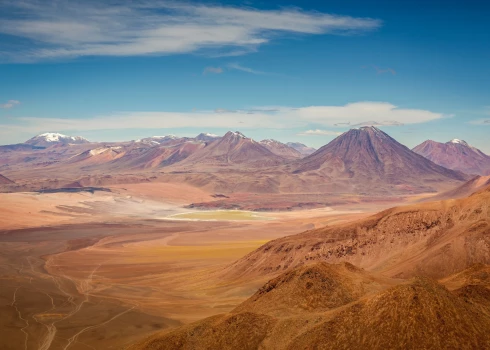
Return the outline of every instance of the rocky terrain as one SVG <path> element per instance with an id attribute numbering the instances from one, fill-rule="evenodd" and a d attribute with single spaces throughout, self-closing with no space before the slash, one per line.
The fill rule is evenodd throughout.
<path id="1" fill-rule="evenodd" d="M 475 265 L 466 270 L 439 282 L 426 277 L 417 277 L 406 281 L 383 279 L 347 263 L 335 265 L 317 263 L 313 265 L 299 267 L 269 282 L 250 298 L 228 314 L 216 316 L 154 336 L 131 349 L 264 349 L 417 349 L 424 348 L 450 349 L 469 349 L 486 348 L 490 346 L 490 335 L 487 330 L 490 325 L 490 282 L 488 265 Z M 476 281 L 470 277 L 475 275 L 480 277 Z M 455 289 L 455 279 L 459 282 Z"/>
<path id="2" fill-rule="evenodd" d="M 475 263 L 490 263 L 490 187 L 487 187 L 466 198 L 455 200 L 439 201 L 389 209 L 366 219 L 345 225 L 338 225 L 309 231 L 269 242 L 257 250 L 247 255 L 225 270 L 225 275 L 234 276 L 248 275 L 273 276 L 296 267 L 322 261 L 333 263 L 347 261 L 359 267 L 382 272 L 390 277 L 407 278 L 421 274 L 437 279 L 464 269 Z"/>

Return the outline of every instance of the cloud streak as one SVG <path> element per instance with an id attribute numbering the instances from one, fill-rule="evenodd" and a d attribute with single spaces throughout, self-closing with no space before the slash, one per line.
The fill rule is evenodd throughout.
<path id="1" fill-rule="evenodd" d="M 308 135 L 321 132 L 323 127 L 330 127 L 348 121 L 354 124 L 361 123 L 374 117 L 384 120 L 396 120 L 400 123 L 409 124 L 423 123 L 445 117 L 443 114 L 425 110 L 413 109 L 403 109 L 386 102 L 357 102 L 341 106 L 315 106 L 298 108 L 275 106 L 256 107 L 252 109 L 236 110 L 230 110 L 224 109 L 183 112 L 124 112 L 107 115 L 102 115 L 91 118 L 48 118 L 22 117 L 16 118 L 15 123 L 0 125 L 0 130 L 5 132 L 20 133 L 58 132 L 105 130 L 140 129 L 210 128 L 246 129 L 251 128 L 274 129 L 310 128 Z"/>
<path id="2" fill-rule="evenodd" d="M 206 67 L 203 72 L 204 75 L 211 74 L 220 74 L 224 72 L 222 68 L 220 67 Z"/>
<path id="3" fill-rule="evenodd" d="M 309 130 L 296 134 L 299 136 L 337 136 L 342 134 L 342 132 L 338 132 L 329 130 L 325 130 L 318 129 L 314 130 Z"/>
<path id="4" fill-rule="evenodd" d="M 49 2 L 38 0 L 5 0 L 0 3 L 0 18 L 0 33 L 23 39 L 17 40 L 16 49 L 1 53 L 11 60 L 33 60 L 87 56 L 112 56 L 165 55 L 196 52 L 207 49 L 210 55 L 238 55 L 253 51 L 276 38 L 298 34 L 307 35 L 340 34 L 363 32 L 374 30 L 380 27 L 382 23 L 379 19 L 349 17 L 316 12 L 309 12 L 298 9 L 261 10 L 248 7 L 237 7 L 159 0 L 142 0 L 138 1 L 116 0 L 109 4 L 92 0 L 81 2 L 73 0 L 54 0 Z"/>
<path id="5" fill-rule="evenodd" d="M 20 101 L 16 100 L 10 100 L 3 104 L 0 104 L 0 108 L 5 109 L 10 109 L 20 104 Z"/>

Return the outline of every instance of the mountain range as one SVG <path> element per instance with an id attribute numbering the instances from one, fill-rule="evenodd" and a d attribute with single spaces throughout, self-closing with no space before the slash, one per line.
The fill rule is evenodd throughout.
<path id="1" fill-rule="evenodd" d="M 25 144 L 0 146 L 0 171 L 16 181 L 29 174 L 26 169 L 36 169 L 36 178 L 63 176 L 68 184 L 79 180 L 81 176 L 92 176 L 106 174 L 144 174 L 149 171 L 165 172 L 165 181 L 184 182 L 211 190 L 230 193 L 239 191 L 281 193 L 344 193 L 388 195 L 447 191 L 460 185 L 471 178 L 466 171 L 450 169 L 463 162 L 455 153 L 453 165 L 441 166 L 430 160 L 433 153 L 427 152 L 422 156 L 401 144 L 384 132 L 372 125 L 349 130 L 318 150 L 296 143 L 285 144 L 271 139 L 256 141 L 237 131 L 230 131 L 221 137 L 204 132 L 196 137 L 156 136 L 128 142 L 90 142 L 83 138 L 51 133 L 43 134 L 28 140 Z M 483 160 L 489 157 L 471 147 L 472 153 L 466 152 L 467 164 L 475 153 Z M 466 146 L 462 143 L 456 147 Z"/>

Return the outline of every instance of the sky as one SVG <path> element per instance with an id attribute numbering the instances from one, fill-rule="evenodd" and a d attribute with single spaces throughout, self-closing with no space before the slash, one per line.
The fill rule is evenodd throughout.
<path id="1" fill-rule="evenodd" d="M 237 130 L 257 140 L 272 138 L 283 142 L 298 141 L 318 148 L 348 129 L 373 123 L 410 148 L 430 138 L 443 143 L 457 137 L 490 154 L 490 146 L 490 2 L 479 0 L 457 1 L 420 0 L 268 1 L 196 1 L 134 0 L 88 1 L 56 0 L 0 0 L 0 144 L 19 143 L 43 132 L 58 132 L 95 141 L 120 141 L 167 134 L 190 136 L 203 132 L 222 134 L 229 130 Z"/>

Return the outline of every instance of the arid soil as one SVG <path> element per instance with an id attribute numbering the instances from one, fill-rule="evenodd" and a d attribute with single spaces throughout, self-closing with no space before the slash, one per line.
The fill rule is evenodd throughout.
<path id="1" fill-rule="evenodd" d="M 354 220 L 367 215 L 378 208 L 387 207 L 385 202 L 372 207 L 362 204 L 304 211 L 259 213 L 269 219 L 261 221 L 171 221 L 168 216 L 192 211 L 183 207 L 206 198 L 214 199 L 213 194 L 191 186 L 172 184 L 143 184 L 110 185 L 110 192 L 50 193 L 0 193 L 0 209 L 3 214 L 0 220 L 0 277 L 2 285 L 0 295 L 0 349 L 119 349 L 139 341 L 154 333 L 231 310 L 255 292 L 266 280 L 259 278 L 222 279 L 222 272 L 225 267 L 270 240 L 317 227 Z"/>
<path id="2" fill-rule="evenodd" d="M 306 349 L 487 349 L 490 345 L 490 277 L 488 265 L 475 265 L 464 271 L 438 282 L 426 277 L 417 277 L 409 280 L 389 279 L 346 263 L 333 265 L 322 263 L 299 267 L 268 282 L 251 297 L 228 314 L 211 317 L 173 330 L 165 331 L 135 345 L 131 349 Z"/>

